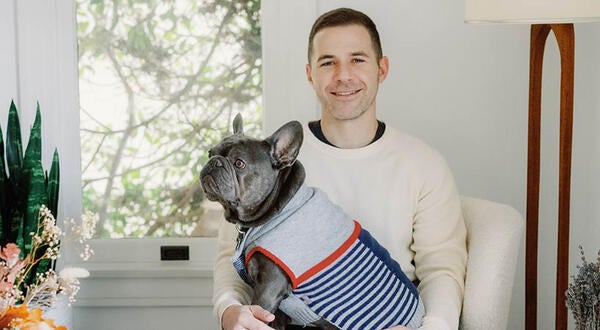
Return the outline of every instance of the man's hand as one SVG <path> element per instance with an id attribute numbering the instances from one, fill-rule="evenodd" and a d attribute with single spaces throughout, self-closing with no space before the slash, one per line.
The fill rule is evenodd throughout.
<path id="1" fill-rule="evenodd" d="M 238 305 L 234 305 L 226 308 L 222 315 L 222 326 L 224 330 L 275 330 L 264 323 L 274 321 L 275 316 L 258 305 L 242 306 Z"/>

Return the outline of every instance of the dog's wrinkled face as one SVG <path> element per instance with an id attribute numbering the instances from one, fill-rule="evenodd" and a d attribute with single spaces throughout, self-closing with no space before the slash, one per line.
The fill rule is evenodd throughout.
<path id="1" fill-rule="evenodd" d="M 279 175 L 282 170 L 292 165 L 297 157 L 302 141 L 302 128 L 298 122 L 291 122 L 286 124 L 269 137 L 263 140 L 255 139 L 244 135 L 241 116 L 237 115 L 234 121 L 234 134 L 225 138 L 218 144 L 209 150 L 209 160 L 202 170 L 200 176 L 202 186 L 208 199 L 221 203 L 225 210 L 225 218 L 230 222 L 247 226 L 259 225 L 256 220 L 264 210 L 269 208 L 274 189 L 281 179 Z"/>

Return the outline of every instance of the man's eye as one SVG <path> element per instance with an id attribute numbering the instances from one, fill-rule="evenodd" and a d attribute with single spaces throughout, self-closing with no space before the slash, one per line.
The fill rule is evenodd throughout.
<path id="1" fill-rule="evenodd" d="M 365 60 L 360 58 L 357 58 L 353 59 L 353 62 L 356 63 L 361 63 L 365 62 Z"/>
<path id="2" fill-rule="evenodd" d="M 333 63 L 333 61 L 328 61 L 320 63 L 319 67 L 320 66 L 321 67 L 331 66 Z"/>
<path id="3" fill-rule="evenodd" d="M 239 159 L 237 159 L 234 163 L 234 165 L 236 168 L 243 169 L 246 167 L 246 163 L 243 161 Z"/>

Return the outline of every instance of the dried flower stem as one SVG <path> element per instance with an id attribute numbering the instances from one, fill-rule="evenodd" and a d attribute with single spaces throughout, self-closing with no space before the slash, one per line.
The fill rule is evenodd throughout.
<path id="1" fill-rule="evenodd" d="M 581 256 L 582 264 L 577 266 L 578 270 L 577 274 L 573 276 L 566 292 L 566 305 L 571 311 L 576 323 L 576 329 L 581 330 L 585 330 L 600 329 L 600 250 L 596 262 L 589 263 L 585 258 L 583 248 L 579 246 Z"/>

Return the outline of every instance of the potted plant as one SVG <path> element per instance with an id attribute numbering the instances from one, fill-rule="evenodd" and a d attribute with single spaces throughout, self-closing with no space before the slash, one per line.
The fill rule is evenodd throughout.
<path id="1" fill-rule="evenodd" d="M 566 293 L 566 305 L 570 310 L 575 320 L 577 330 L 585 330 L 600 329 L 600 250 L 598 256 L 595 262 L 588 262 L 585 258 L 583 248 L 580 246 L 582 264 L 577 266 L 578 270 L 577 274 L 572 276 L 572 280 L 569 284 Z"/>
<path id="2" fill-rule="evenodd" d="M 37 232 L 39 210 L 44 204 L 56 219 L 57 214 L 59 183 L 59 158 L 57 150 L 55 149 L 49 174 L 44 171 L 41 159 L 42 144 L 41 140 L 41 117 L 39 103 L 37 105 L 35 118 L 24 155 L 23 151 L 19 117 L 15 103 L 11 102 L 8 118 L 6 141 L 5 147 L 2 138 L 2 131 L 0 126 L 0 245 L 4 247 L 9 242 L 15 243 L 23 253 L 32 249 L 32 237 L 30 233 Z M 50 260 L 46 259 L 39 263 L 36 272 L 46 272 L 50 266 Z M 47 247 L 42 247 L 38 252 L 41 257 L 46 251 Z M 6 166 L 3 160 L 6 159 Z"/>
<path id="3" fill-rule="evenodd" d="M 51 321 L 41 319 L 42 310 L 32 307 L 47 307 L 62 288 L 58 277 L 52 270 L 52 263 L 58 256 L 59 239 L 61 232 L 54 219 L 57 213 L 59 182 L 59 156 L 55 150 L 49 174 L 44 171 L 41 160 L 41 118 L 39 104 L 37 106 L 35 119 L 31 129 L 27 145 L 23 153 L 19 116 L 15 104 L 11 102 L 8 118 L 6 140 L 5 144 L 0 126 L 0 328 L 20 328 L 26 324 L 44 322 L 49 326 L 55 327 Z"/>

